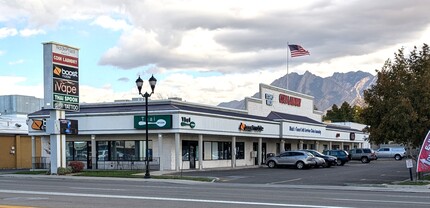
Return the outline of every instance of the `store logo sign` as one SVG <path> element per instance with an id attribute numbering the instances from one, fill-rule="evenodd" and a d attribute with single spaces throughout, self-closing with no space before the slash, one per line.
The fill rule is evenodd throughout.
<path id="1" fill-rule="evenodd" d="M 265 93 L 266 105 L 271 106 L 273 105 L 273 100 L 274 96 L 271 94 Z"/>
<path id="2" fill-rule="evenodd" d="M 309 133 L 316 134 L 320 134 L 321 136 L 321 130 L 309 128 L 301 127 L 293 126 L 289 126 L 289 131 L 298 132 Z"/>
<path id="3" fill-rule="evenodd" d="M 154 116 L 148 116 L 148 129 L 171 129 L 172 127 L 172 116 L 170 115 L 156 115 Z M 146 121 L 145 116 L 134 116 L 134 128 L 137 129 L 146 129 Z"/>
<path id="4" fill-rule="evenodd" d="M 192 122 L 190 117 L 186 118 L 188 117 L 181 117 L 182 123 L 181 121 L 181 126 L 190 126 L 192 129 L 195 128 L 196 125 L 194 121 L 193 120 Z"/>
<path id="5" fill-rule="evenodd" d="M 265 128 L 260 125 L 256 126 L 252 125 L 247 125 L 244 123 L 240 123 L 239 128 L 240 131 L 253 131 L 262 132 L 264 129 Z"/>
<path id="6" fill-rule="evenodd" d="M 350 135 L 350 140 L 353 141 L 355 140 L 355 133 L 351 132 Z"/>
<path id="7" fill-rule="evenodd" d="M 301 105 L 301 99 L 299 98 L 295 98 L 297 97 L 290 96 L 283 94 L 279 94 L 279 103 L 280 103 L 293 106 L 300 107 Z"/>

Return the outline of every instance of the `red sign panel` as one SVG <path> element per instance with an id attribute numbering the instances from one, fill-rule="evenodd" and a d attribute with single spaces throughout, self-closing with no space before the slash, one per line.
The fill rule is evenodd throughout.
<path id="1" fill-rule="evenodd" d="M 417 163 L 417 172 L 430 172 L 430 130 L 427 134 L 426 138 L 425 138 L 421 148 Z"/>
<path id="2" fill-rule="evenodd" d="M 301 105 L 301 99 L 299 98 L 294 97 L 285 95 L 283 94 L 279 94 L 279 103 L 295 106 L 300 107 Z"/>
<path id="3" fill-rule="evenodd" d="M 57 53 L 53 53 L 53 63 L 56 63 L 69 66 L 78 67 L 79 63 L 78 62 L 78 58 L 73 57 L 60 54 Z"/>

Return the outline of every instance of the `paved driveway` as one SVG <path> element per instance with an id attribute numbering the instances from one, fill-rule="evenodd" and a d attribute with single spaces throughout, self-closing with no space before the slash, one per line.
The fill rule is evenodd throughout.
<path id="1" fill-rule="evenodd" d="M 405 160 L 397 161 L 393 159 L 377 159 L 379 160 L 364 164 L 358 161 L 351 161 L 343 166 L 339 166 L 328 168 L 315 168 L 300 170 L 292 168 L 280 168 L 270 169 L 266 167 L 256 168 L 245 168 L 225 170 L 184 171 L 181 175 L 188 176 L 192 176 L 215 177 L 219 178 L 221 183 L 234 183 L 269 184 L 311 185 L 337 185 L 337 186 L 357 184 L 387 184 L 399 181 L 410 180 L 409 169 L 407 169 Z M 415 178 L 415 171 L 413 167 L 413 177 Z"/>

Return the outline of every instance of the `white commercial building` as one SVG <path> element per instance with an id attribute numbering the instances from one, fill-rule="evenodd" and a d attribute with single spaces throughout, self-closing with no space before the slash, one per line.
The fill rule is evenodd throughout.
<path id="1" fill-rule="evenodd" d="M 321 151 L 325 149 L 347 149 L 369 146 L 366 140 L 368 136 L 360 130 L 346 126 L 326 124 L 321 122 L 322 112 L 314 110 L 313 98 L 314 97 L 260 83 L 259 98 L 245 98 L 246 110 L 241 110 L 224 108 L 173 100 L 149 101 L 148 127 L 149 131 L 149 156 L 152 168 L 155 163 L 158 170 L 199 169 L 221 167 L 253 166 L 263 164 L 268 153 L 279 153 L 286 150 L 307 149 L 315 149 Z M 115 103 L 81 104 L 79 112 L 66 112 L 66 119 L 78 120 L 78 134 L 66 136 L 65 154 L 68 161 L 80 160 L 87 164 L 87 168 L 98 169 L 118 169 L 139 168 L 143 167 L 145 154 L 145 107 L 144 102 L 123 102 Z M 49 145 L 49 136 L 45 131 L 30 129 L 28 134 L 42 137 L 42 146 Z M 29 115 L 30 121 L 49 117 L 49 110 L 42 110 Z"/>

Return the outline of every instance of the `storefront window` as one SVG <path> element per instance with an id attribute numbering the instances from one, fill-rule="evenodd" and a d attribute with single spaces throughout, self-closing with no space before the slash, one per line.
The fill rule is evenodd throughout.
<path id="1" fill-rule="evenodd" d="M 74 142 L 74 160 L 81 161 L 87 161 L 87 156 L 88 158 L 87 151 L 87 142 L 85 141 L 83 142 Z"/>
<path id="2" fill-rule="evenodd" d="M 123 160 L 124 158 L 124 152 L 123 154 L 124 149 L 125 141 L 113 141 L 111 144 L 110 151 L 111 155 L 111 159 L 114 160 Z"/>
<path id="3" fill-rule="evenodd" d="M 212 158 L 212 143 L 210 142 L 204 142 L 204 146 L 203 157 L 204 160 L 211 160 Z"/>
<path id="4" fill-rule="evenodd" d="M 108 141 L 98 141 L 97 144 L 97 148 L 96 146 L 97 152 L 97 157 L 99 161 L 105 161 L 109 160 Z"/>
<path id="5" fill-rule="evenodd" d="M 224 160 L 231 159 L 232 157 L 232 147 L 231 142 L 204 142 L 204 146 L 203 157 L 204 160 Z M 244 143 L 242 142 L 238 142 L 240 143 L 235 143 L 239 146 L 236 146 L 237 158 L 240 159 L 244 159 Z"/>
<path id="6" fill-rule="evenodd" d="M 236 145 L 236 159 L 245 159 L 244 148 L 244 142 L 237 142 Z"/>
<path id="7" fill-rule="evenodd" d="M 212 160 L 217 160 L 219 159 L 218 144 L 217 142 L 212 142 Z"/>
<path id="8" fill-rule="evenodd" d="M 66 147 L 67 145 L 66 152 L 66 160 L 68 161 L 72 161 L 73 159 L 74 148 L 73 147 L 74 142 L 66 142 Z"/>
<path id="9" fill-rule="evenodd" d="M 99 161 L 145 161 L 145 141 L 132 141 L 128 140 L 126 141 L 97 141 L 97 157 Z M 152 141 L 148 141 L 149 147 L 148 152 L 149 160 L 152 161 Z"/>

